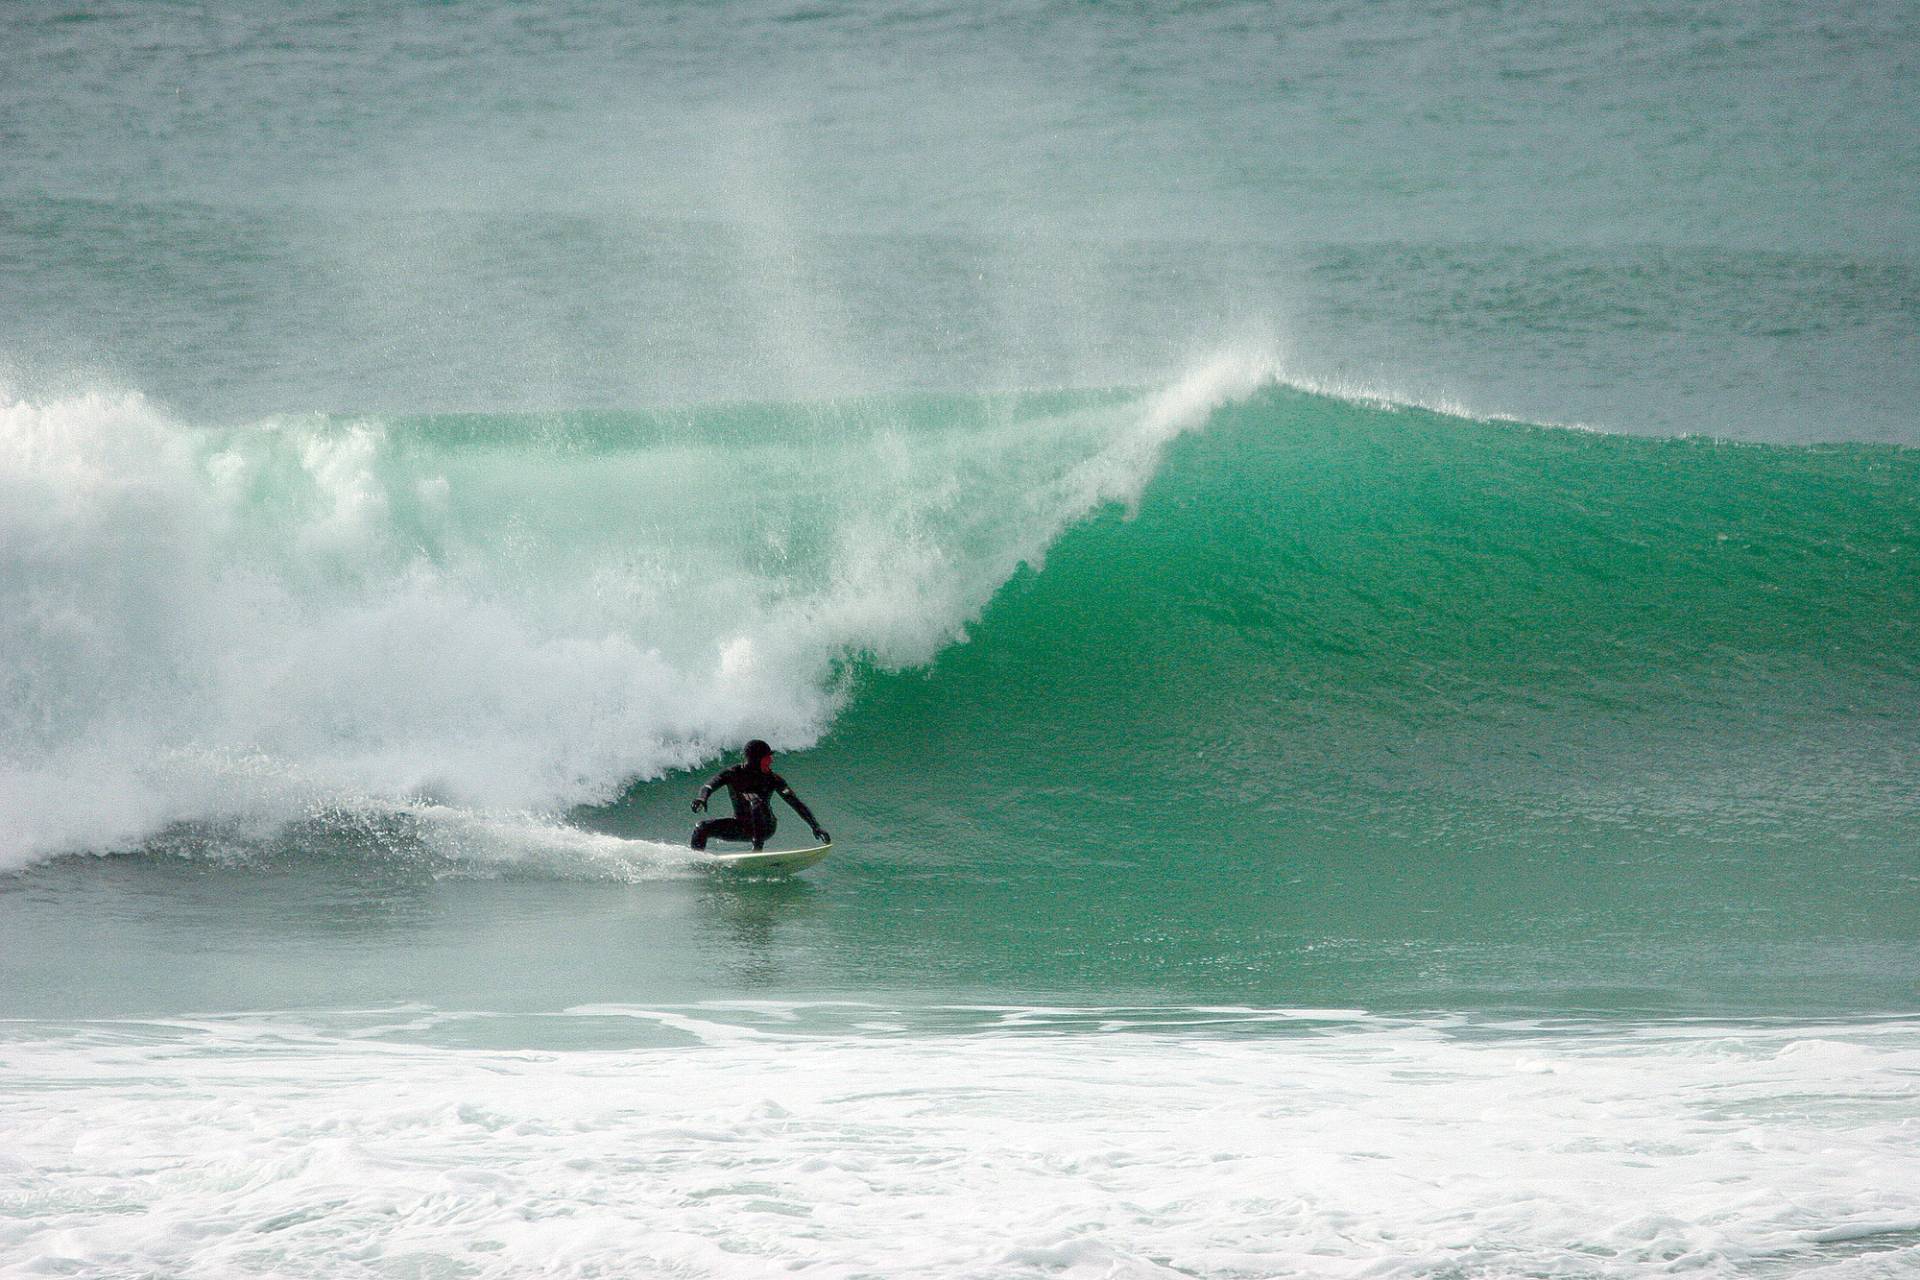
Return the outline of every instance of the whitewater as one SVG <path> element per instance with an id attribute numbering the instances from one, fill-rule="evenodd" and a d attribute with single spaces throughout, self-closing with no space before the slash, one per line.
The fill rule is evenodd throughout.
<path id="1" fill-rule="evenodd" d="M 1631 440 L 1286 387 L 1263 361 L 1224 358 L 1158 391 L 893 399 L 642 415 L 288 421 L 191 429 L 133 398 L 10 408 L 9 638 L 16 665 L 8 766 L 10 1018 L 4 1023 L 6 1274 L 901 1275 L 1903 1275 L 1920 1244 L 1911 935 L 1912 725 L 1916 460 L 1903 451 Z M 715 882 L 676 838 L 698 765 L 766 731 L 849 848 L 811 881 Z M 740 526 L 689 530 L 672 518 L 712 456 L 772 420 L 810 442 L 804 465 Z M 1236 815 L 1213 841 L 1192 830 L 1226 780 Z M 1567 476 L 1600 464 L 1611 476 L 1569 507 Z M 915 780 L 876 809 L 872 783 Z"/>
<path id="2" fill-rule="evenodd" d="M 1655 1027 L 1604 1040 L 1553 1026 L 1386 1022 L 1339 1010 L 956 1009 L 904 1017 L 897 1008 L 754 1006 L 577 1009 L 559 1018 L 632 1024 L 657 1047 L 542 1053 L 428 1047 L 391 1038 L 455 1019 L 403 1012 L 355 1031 L 289 1018 L 105 1023 L 54 1043 L 9 1037 L 0 1050 L 13 1080 L 58 1090 L 50 1102 L 5 1109 L 16 1139 L 4 1239 L 13 1254 L 95 1274 L 622 1274 L 1035 1276 L 1633 1274 L 1896 1276 L 1920 1229 L 1911 1125 L 1917 1045 L 1911 1024 Z"/>
<path id="3" fill-rule="evenodd" d="M 1118 1278 L 1909 1277 L 1920 1270 L 1920 231 L 1913 14 L 1901 3 L 1526 10 L 1491 3 L 798 5 L 58 5 L 0 7 L 0 1277 L 841 1277 Z M 757 736 L 837 842 L 802 876 L 718 875 L 686 845 L 696 789 Z"/>
<path id="4" fill-rule="evenodd" d="M 919 665 L 953 641 L 1018 566 L 1039 564 L 1062 528 L 1105 504 L 1137 501 L 1165 442 L 1274 376 L 1260 356 L 1221 356 L 1157 393 L 1024 405 L 1019 398 L 938 406 L 849 404 L 591 421 L 495 423 L 290 420 L 217 431 L 184 427 L 136 396 L 2 404 L 6 647 L 13 655 L 0 860 L 13 865 L 52 854 L 135 846 L 171 823 L 208 818 L 285 819 L 319 807 L 430 798 L 514 814 L 609 799 L 623 782 L 710 759 L 759 732 L 783 749 L 813 745 L 843 697 L 835 670 L 856 659 Z M 729 508 L 730 454 L 772 433 L 784 464 L 733 523 L 690 522 L 687 511 Z"/>

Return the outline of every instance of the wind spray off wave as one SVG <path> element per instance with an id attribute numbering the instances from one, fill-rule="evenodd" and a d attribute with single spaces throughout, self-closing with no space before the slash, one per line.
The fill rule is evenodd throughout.
<path id="1" fill-rule="evenodd" d="M 10 660 L 0 718 L 0 864 L 137 843 L 170 822 L 219 817 L 275 822 L 319 806 L 427 796 L 485 809 L 544 810 L 608 796 L 623 780 L 697 763 L 757 732 L 788 748 L 812 743 L 842 705 L 847 661 L 916 665 L 951 643 L 1019 565 L 1037 563 L 1062 529 L 1103 504 L 1136 500 L 1167 441 L 1272 375 L 1263 358 L 1214 360 L 1161 392 L 902 399 L 631 414 L 382 419 L 287 418 L 227 429 L 183 424 L 137 396 L 97 395 L 0 407 L 0 627 Z"/>

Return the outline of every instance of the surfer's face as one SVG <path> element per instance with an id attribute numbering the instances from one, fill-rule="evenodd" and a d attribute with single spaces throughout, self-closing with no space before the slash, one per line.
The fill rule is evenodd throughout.
<path id="1" fill-rule="evenodd" d="M 758 762 L 758 767 L 761 772 L 766 773 L 771 773 L 773 760 L 771 753 L 760 758 Z"/>

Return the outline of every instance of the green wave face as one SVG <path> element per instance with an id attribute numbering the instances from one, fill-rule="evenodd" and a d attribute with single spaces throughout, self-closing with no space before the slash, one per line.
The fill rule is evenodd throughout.
<path id="1" fill-rule="evenodd" d="M 238 817 L 270 824 L 325 807 L 367 808 L 431 800 L 473 812 L 550 814 L 615 795 L 628 780 L 695 765 L 759 736 L 786 750 L 815 744 L 844 704 L 850 663 L 919 666 L 951 644 L 1017 570 L 1092 512 L 1136 499 L 1173 435 L 1202 426 L 1213 407 L 1259 384 L 1261 365 L 1224 359 L 1162 392 L 910 397 L 612 414 L 276 419 L 235 428 L 183 424 L 136 396 L 0 404 L 0 648 L 14 660 L 0 694 L 0 870 L 64 853 L 133 848 L 168 825 Z"/>
<path id="2" fill-rule="evenodd" d="M 1919 822 L 1920 453 L 1872 447 L 1793 448 L 1631 438 L 1458 419 L 1277 389 L 1217 413 L 1205 432 L 1177 442 L 1132 516 L 1114 508 L 1073 531 L 1001 592 L 970 635 L 924 670 L 869 674 L 825 742 L 790 769 L 853 850 L 877 977 L 893 958 L 945 951 L 959 977 L 986 970 L 1027 985 L 1175 988 L 1276 999 L 1337 998 L 1361 953 L 1375 989 L 1498 1001 L 1508 987 L 1615 1004 L 1708 987 L 1781 994 L 1735 960 L 1749 941 L 1805 960 L 1778 982 L 1903 997 L 1918 913 L 1911 871 Z"/>
<path id="3" fill-rule="evenodd" d="M 765 737 L 840 845 L 825 875 L 716 908 L 744 933 L 798 939 L 778 968 L 796 991 L 922 990 L 1077 997 L 1468 1007 L 1907 1007 L 1920 961 L 1914 834 L 1920 827 L 1920 452 L 1865 444 L 1801 447 L 1642 439 L 1468 419 L 1284 388 L 1228 360 L 1158 393 L 887 397 L 822 405 L 742 405 L 681 413 L 278 421 L 241 429 L 186 428 L 139 403 L 96 398 L 12 413 L 5 649 L 23 657 L 1 714 L 7 866 L 69 853 L 197 845 L 225 858 L 234 821 L 247 857 L 405 871 L 408 850 L 444 856 L 401 815 L 427 800 L 448 816 L 454 873 L 595 874 L 546 814 L 653 842 L 683 840 L 691 784 L 746 737 Z"/>

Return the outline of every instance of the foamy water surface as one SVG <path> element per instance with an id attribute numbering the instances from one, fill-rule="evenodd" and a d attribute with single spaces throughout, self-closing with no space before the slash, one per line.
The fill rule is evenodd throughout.
<path id="1" fill-rule="evenodd" d="M 1654 1023 L 1631 1026 L 1376 1019 L 1347 1010 L 985 1008 L 908 1010 L 859 1003 L 580 1008 L 552 1018 L 543 1038 L 626 1036 L 622 1049 L 481 1048 L 486 1020 L 425 1012 L 6 1026 L 5 1160 L 0 1160 L 0 1274 L 828 1276 L 1168 1277 L 1753 1274 L 1896 1277 L 1920 1263 L 1920 1027 L 1910 1020 L 1807 1024 Z"/>

